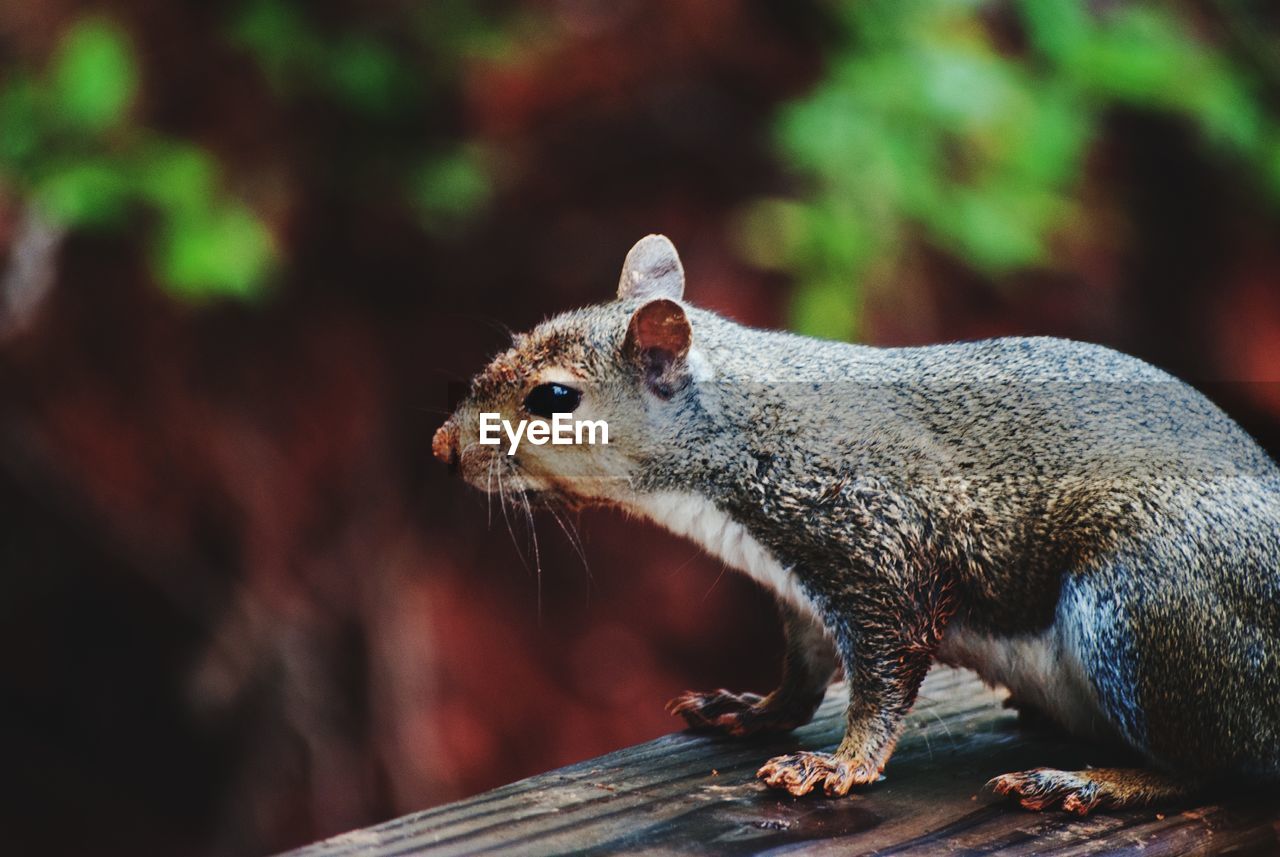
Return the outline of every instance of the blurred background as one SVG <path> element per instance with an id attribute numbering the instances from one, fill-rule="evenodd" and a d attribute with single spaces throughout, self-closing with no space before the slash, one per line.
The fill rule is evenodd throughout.
<path id="1" fill-rule="evenodd" d="M 1054 334 L 1101 342 L 1138 354 L 1202 387 L 1274 451 L 1280 449 L 1280 46 L 1280 8 L 1263 0 L 912 0 L 233 0 L 0 2 L 0 740 L 6 796 L 0 806 L 6 845 L 22 853 L 261 854 L 446 801 L 675 729 L 661 705 L 684 688 L 768 689 L 778 675 L 780 630 L 769 599 L 686 543 L 608 513 L 582 514 L 583 558 L 551 518 L 538 519 L 542 574 L 534 573 L 527 532 L 488 522 L 484 500 L 430 459 L 430 437 L 462 383 L 517 331 L 558 310 L 611 298 L 624 252 L 645 232 L 664 231 L 682 248 L 692 301 L 746 322 L 884 345 L 1014 334 Z"/>

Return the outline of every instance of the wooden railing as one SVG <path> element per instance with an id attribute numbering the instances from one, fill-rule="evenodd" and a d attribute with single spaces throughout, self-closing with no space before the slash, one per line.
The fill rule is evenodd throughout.
<path id="1" fill-rule="evenodd" d="M 797 748 L 832 748 L 840 738 L 844 689 L 834 685 L 814 722 L 785 737 L 744 741 L 682 732 L 508 785 L 484 794 L 336 837 L 292 853 L 298 857 L 388 857 L 398 855 L 677 853 L 744 854 L 777 851 L 792 854 L 1091 854 L 1116 852 L 1147 855 L 1202 854 L 1280 854 L 1280 791 L 1241 795 L 1213 803 L 1077 817 L 1061 812 L 1031 813 L 979 791 L 993 775 L 1040 766 L 1076 768 L 1106 762 L 1105 751 L 1075 743 L 1054 734 L 1021 728 L 1014 713 L 1002 707 L 1004 693 L 986 688 L 971 673 L 939 667 L 928 676 L 906 732 L 881 781 L 845 799 L 792 798 L 762 786 L 753 774 L 766 758 Z"/>

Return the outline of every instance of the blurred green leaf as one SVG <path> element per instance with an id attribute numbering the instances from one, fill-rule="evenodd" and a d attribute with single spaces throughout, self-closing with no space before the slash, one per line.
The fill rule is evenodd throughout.
<path id="1" fill-rule="evenodd" d="M 193 297 L 206 297 L 226 294 L 247 297 L 257 292 L 270 272 L 274 256 L 271 238 L 265 226 L 247 210 L 238 205 L 228 205 L 198 216 L 173 218 L 167 224 L 158 246 L 157 258 L 160 276 L 180 293 Z"/>
<path id="2" fill-rule="evenodd" d="M 143 197 L 173 217 L 180 218 L 197 218 L 217 195 L 216 166 L 210 155 L 196 146 L 177 142 L 156 140 L 142 147 L 138 153 L 134 168 L 136 188 Z"/>
<path id="3" fill-rule="evenodd" d="M 811 232 L 809 211 L 799 203 L 787 199 L 769 198 L 757 201 L 742 212 L 735 222 L 734 239 L 740 256 L 759 268 L 780 270 L 794 264 Z"/>
<path id="4" fill-rule="evenodd" d="M 1059 233 L 1081 241 L 1088 230 L 1079 189 L 1090 143 L 1098 134 L 1102 118 L 1115 106 L 1183 115 L 1212 145 L 1258 170 L 1280 201 L 1280 125 L 1251 70 L 1236 61 L 1182 7 L 1136 2 L 1098 8 L 1078 0 L 1024 0 L 1005 4 L 974 0 L 831 0 L 841 25 L 826 76 L 811 93 L 781 110 L 776 140 L 783 157 L 799 177 L 803 192 L 791 203 L 769 198 L 747 209 L 736 225 L 743 255 L 764 267 L 784 266 L 800 283 L 793 308 L 795 323 L 808 333 L 850 329 L 860 314 L 858 278 L 870 270 L 887 269 L 910 244 L 923 241 L 995 279 L 1022 269 L 1055 264 L 1050 252 Z M 1010 48 L 1009 31 L 1020 23 L 1027 45 Z M 770 232 L 781 238 L 776 247 L 765 244 Z M 839 311 L 840 295 L 850 303 L 846 313 Z"/>
<path id="5" fill-rule="evenodd" d="M 1019 199 L 1019 189 L 1007 188 L 1002 191 L 995 188 L 970 188 L 957 190 L 947 233 L 955 242 L 955 249 L 978 269 L 997 272 L 1034 265 L 1045 258 L 1042 237 L 1046 218 L 1043 210 L 1036 210 L 1033 199 L 1028 196 Z"/>
<path id="6" fill-rule="evenodd" d="M 1269 141 L 1265 148 L 1265 159 L 1264 172 L 1272 188 L 1272 192 L 1280 198 L 1280 137 Z"/>
<path id="7" fill-rule="evenodd" d="M 323 94 L 365 113 L 391 113 L 398 107 L 403 107 L 412 96 L 414 75 L 408 68 L 404 59 L 386 45 L 367 35 L 351 33 L 338 37 L 330 37 L 318 30 L 304 12 L 286 0 L 254 0 L 245 6 L 230 27 L 231 40 L 251 52 L 273 87 L 285 95 L 305 90 Z"/>
<path id="8" fill-rule="evenodd" d="M 1264 148 L 1266 121 L 1258 105 L 1232 75 L 1215 70 L 1198 92 L 1196 102 L 1191 105 L 1203 125 L 1206 136 L 1216 143 L 1228 145 L 1248 153 Z"/>
<path id="9" fill-rule="evenodd" d="M 492 185 L 478 153 L 474 149 L 464 148 L 453 153 L 431 160 L 421 168 L 412 186 L 413 199 L 427 228 L 437 228 L 443 221 L 454 220 L 471 215 L 487 202 L 492 192 Z"/>
<path id="10" fill-rule="evenodd" d="M 1012 108 L 1011 103 L 1021 97 L 1013 71 L 987 48 L 967 45 L 960 50 L 940 45 L 920 58 L 920 102 L 917 106 L 930 120 L 956 130 L 979 129 L 997 121 Z"/>
<path id="11" fill-rule="evenodd" d="M 129 110 L 139 90 L 141 72 L 124 27 L 96 13 L 76 19 L 64 30 L 42 75 L 10 63 L 0 84 L 0 182 L 6 192 L 31 197 L 47 216 L 69 227 L 154 225 L 146 234 L 159 283 L 183 297 L 259 294 L 278 260 L 268 227 L 245 206 L 228 195 L 217 158 L 208 149 L 130 121 Z M 439 132 L 432 111 L 455 85 L 465 57 L 477 51 L 495 55 L 511 48 L 511 28 L 465 0 L 443 0 L 361 20 L 365 30 L 327 26 L 329 19 L 299 0 L 240 0 L 222 34 L 253 56 L 277 94 L 321 99 L 362 113 L 343 147 L 353 152 L 341 179 L 365 193 L 405 192 L 427 230 L 437 231 L 464 222 L 485 206 L 493 192 L 488 161 L 480 148 L 458 143 L 457 132 Z M 426 148 L 447 150 L 444 156 L 423 157 Z M 397 16 L 400 24 L 393 32 L 382 23 Z M 395 135 L 387 135 L 386 121 L 396 124 Z"/>
<path id="12" fill-rule="evenodd" d="M 517 4 L 511 4 L 508 15 L 501 20 L 495 19 L 492 8 L 471 0 L 432 0 L 428 3 L 407 4 L 408 31 L 424 48 L 419 59 L 425 64 L 424 73 L 438 80 L 456 77 L 464 67 L 463 59 L 474 58 L 497 62 L 509 61 L 517 52 L 518 46 L 530 43 L 528 9 Z M 546 16 L 534 15 L 541 22 Z"/>
<path id="13" fill-rule="evenodd" d="M 88 18 L 77 22 L 63 35 L 54 58 L 50 77 L 51 97 L 58 115 L 68 125 L 90 131 L 101 131 L 119 122 L 134 97 L 137 86 L 137 72 L 127 38 L 118 26 L 104 19 Z"/>
<path id="14" fill-rule="evenodd" d="M 1085 148 L 1093 132 L 1095 116 L 1085 101 L 1072 89 L 1055 82 L 1046 82 L 1036 87 L 1036 95 L 1019 121 L 1008 124 L 1002 131 L 1009 171 L 1031 187 L 1058 188 L 1069 186 L 1080 171 Z"/>
<path id="15" fill-rule="evenodd" d="M 130 188 L 127 180 L 118 167 L 103 161 L 86 160 L 58 168 L 37 183 L 34 197 L 41 211 L 53 220 L 68 226 L 105 226 L 121 219 Z"/>
<path id="16" fill-rule="evenodd" d="M 340 43 L 332 52 L 329 60 L 330 74 L 336 90 L 345 101 L 361 109 L 372 112 L 388 111 L 394 107 L 398 72 L 396 59 L 388 49 L 370 40 L 353 38 Z"/>
<path id="17" fill-rule="evenodd" d="M 28 159 L 36 152 L 40 138 L 38 119 L 38 110 L 40 95 L 35 81 L 23 75 L 13 75 L 0 89 L 0 166 L 8 165 L 11 170 Z"/>
<path id="18" fill-rule="evenodd" d="M 1079 0 L 1020 0 L 1019 5 L 1022 18 L 1026 24 L 1031 42 L 1037 50 L 1056 63 L 1071 63 L 1091 38 L 1094 29 L 1087 6 Z"/>
<path id="19" fill-rule="evenodd" d="M 807 335 L 830 339 L 851 339 L 857 331 L 858 320 L 854 302 L 850 300 L 850 292 L 854 288 L 853 283 L 841 280 L 817 280 L 808 282 L 795 294 L 791 308 L 790 327 Z"/>
<path id="20" fill-rule="evenodd" d="M 252 52 L 272 86 L 278 90 L 287 89 L 292 76 L 300 69 L 319 67 L 324 63 L 324 49 L 320 39 L 310 28 L 301 14 L 291 5 L 281 0 L 255 0 L 245 6 L 230 28 L 231 40 Z"/>

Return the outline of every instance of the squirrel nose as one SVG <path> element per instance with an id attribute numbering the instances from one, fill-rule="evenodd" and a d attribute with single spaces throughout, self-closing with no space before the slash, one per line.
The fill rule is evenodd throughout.
<path id="1" fill-rule="evenodd" d="M 456 427 L 450 419 L 436 430 L 433 438 L 432 449 L 434 456 L 443 463 L 451 465 L 457 462 L 457 452 L 456 448 L 457 432 Z"/>

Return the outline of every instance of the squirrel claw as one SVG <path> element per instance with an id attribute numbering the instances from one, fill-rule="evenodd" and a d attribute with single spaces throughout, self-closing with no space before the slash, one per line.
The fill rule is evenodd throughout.
<path id="1" fill-rule="evenodd" d="M 735 736 L 743 736 L 764 732 L 786 731 L 802 724 L 804 720 L 792 716 L 789 712 L 768 707 L 765 697 L 751 693 L 736 694 L 724 689 L 709 692 L 686 692 L 667 703 L 667 710 L 670 714 L 682 716 L 691 729 L 715 731 Z"/>
<path id="2" fill-rule="evenodd" d="M 1005 795 L 1017 800 L 1023 808 L 1034 811 L 1041 811 L 1060 804 L 1062 809 L 1083 816 L 1087 815 L 1101 803 L 1103 798 L 1096 784 L 1087 779 L 1068 772 L 1045 768 L 1038 768 L 1022 772 L 1006 774 L 993 778 L 984 787 L 1000 795 Z"/>
<path id="3" fill-rule="evenodd" d="M 1047 768 L 1035 769 L 1002 775 L 991 780 L 984 787 L 996 793 L 1017 799 L 1024 808 L 1038 811 L 1060 805 L 1063 810 L 1084 816 L 1096 809 L 1120 809 L 1147 806 L 1160 802 L 1176 802 L 1193 794 L 1197 788 L 1196 783 L 1151 770 L 1116 768 L 1093 768 L 1077 771 L 1066 771 Z"/>
<path id="4" fill-rule="evenodd" d="M 879 771 L 874 765 L 856 760 L 844 759 L 833 754 L 805 751 L 793 754 L 778 756 L 765 763 L 757 772 L 757 777 L 761 779 L 770 787 L 783 789 L 795 796 L 805 795 L 820 785 L 827 797 L 845 796 L 853 785 L 868 784 L 879 779 Z"/>

